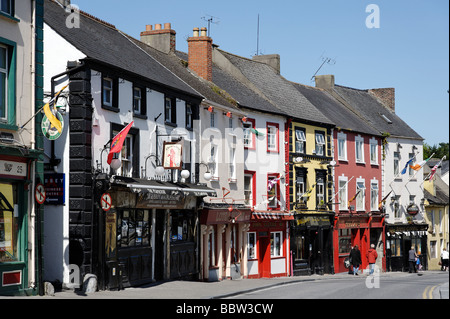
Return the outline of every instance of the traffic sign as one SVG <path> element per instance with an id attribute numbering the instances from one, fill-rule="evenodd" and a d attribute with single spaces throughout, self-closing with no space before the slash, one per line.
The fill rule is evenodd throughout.
<path id="1" fill-rule="evenodd" d="M 101 207 L 105 212 L 109 212 L 107 211 L 111 210 L 112 204 L 112 199 L 110 194 L 106 193 L 102 195 L 101 200 Z"/>
<path id="2" fill-rule="evenodd" d="M 42 204 L 45 202 L 46 196 L 46 192 L 44 187 L 42 184 L 38 184 L 36 187 L 35 192 L 35 197 L 36 201 L 40 204 Z"/>

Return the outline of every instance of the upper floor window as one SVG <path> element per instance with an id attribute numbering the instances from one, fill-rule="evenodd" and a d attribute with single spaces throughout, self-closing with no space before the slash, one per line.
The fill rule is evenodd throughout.
<path id="1" fill-rule="evenodd" d="M 246 172 L 244 176 L 244 194 L 245 200 L 244 202 L 246 206 L 253 206 L 257 203 L 254 202 L 254 189 L 255 179 L 254 181 L 255 176 L 255 172 Z"/>
<path id="2" fill-rule="evenodd" d="M 358 137 L 355 137 L 355 152 L 356 162 L 359 163 L 364 163 L 364 138 L 360 136 L 356 136 Z"/>
<path id="3" fill-rule="evenodd" d="M 325 134 L 322 132 L 317 132 L 315 135 L 316 145 L 315 152 L 316 150 L 316 155 L 323 156 L 325 155 Z"/>
<path id="4" fill-rule="evenodd" d="M 338 159 L 341 160 L 347 160 L 347 135 L 343 133 L 339 133 L 337 134 L 338 142 Z"/>
<path id="5" fill-rule="evenodd" d="M 278 152 L 279 150 L 279 125 L 274 123 L 267 123 L 267 151 L 270 152 Z"/>
<path id="6" fill-rule="evenodd" d="M 213 137 L 211 137 L 210 140 L 210 157 L 208 162 L 210 171 L 214 181 L 218 179 L 218 146 Z"/>
<path id="7" fill-rule="evenodd" d="M 167 97 L 165 99 L 165 122 L 171 124 L 176 124 L 177 120 L 176 115 L 176 99 Z"/>
<path id="8" fill-rule="evenodd" d="M 297 128 L 295 130 L 295 152 L 298 153 L 305 153 L 306 143 L 306 139 L 305 132 L 303 129 Z"/>
<path id="9" fill-rule="evenodd" d="M 135 114 L 139 114 L 141 113 L 142 105 L 142 92 L 141 88 L 135 87 L 133 90 L 133 110 Z"/>
<path id="10" fill-rule="evenodd" d="M 113 100 L 113 80 L 110 78 L 105 77 L 104 79 L 103 77 L 103 105 L 110 106 L 112 106 Z"/>
<path id="11" fill-rule="evenodd" d="M 7 96 L 8 88 L 8 51 L 8 47 L 0 45 L 0 120 L 7 120 L 7 110 L 8 100 Z"/>
<path id="12" fill-rule="evenodd" d="M 371 211 L 375 211 L 378 210 L 378 199 L 379 193 L 378 182 L 376 181 L 371 181 Z"/>
<path id="13" fill-rule="evenodd" d="M 374 138 L 370 140 L 370 161 L 372 165 L 378 165 L 378 141 Z"/>
<path id="14" fill-rule="evenodd" d="M 365 210 L 365 184 L 364 180 L 358 180 L 357 183 L 357 192 L 358 194 L 356 198 L 356 210 L 361 211 Z"/>
<path id="15" fill-rule="evenodd" d="M 9 15 L 12 16 L 14 15 L 14 0 L 1 0 L 0 3 L 0 11 Z"/>
<path id="16" fill-rule="evenodd" d="M 102 107 L 109 110 L 113 111 L 117 111 L 119 109 L 118 100 L 119 83 L 119 79 L 107 75 L 103 75 L 102 78 Z"/>
<path id="17" fill-rule="evenodd" d="M 186 107 L 186 128 L 188 129 L 192 129 L 193 127 L 193 113 L 192 106 L 189 104 L 187 104 Z"/>
<path id="18" fill-rule="evenodd" d="M 268 194 L 267 192 L 269 204 L 268 202 L 268 208 L 275 209 L 281 208 L 280 207 L 280 179 L 278 174 L 269 174 L 268 177 Z"/>
<path id="19" fill-rule="evenodd" d="M 400 170 L 399 172 L 400 153 L 398 152 L 394 152 L 393 159 L 394 157 L 394 174 L 395 176 L 399 175 Z"/>
<path id="20" fill-rule="evenodd" d="M 342 210 L 347 210 L 348 208 L 348 179 L 345 177 L 339 177 L 339 209 Z"/>
<path id="21" fill-rule="evenodd" d="M 255 128 L 255 120 L 253 119 L 247 119 L 247 120 L 244 124 L 244 129 L 243 127 L 244 133 L 244 147 L 250 149 L 255 149 L 256 147 L 256 140 L 254 132 Z"/>

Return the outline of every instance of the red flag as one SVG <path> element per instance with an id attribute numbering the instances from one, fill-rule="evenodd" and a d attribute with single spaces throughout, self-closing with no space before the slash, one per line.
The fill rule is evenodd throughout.
<path id="1" fill-rule="evenodd" d="M 134 123 L 134 121 L 133 121 L 119 133 L 114 138 L 111 144 L 111 148 L 108 156 L 108 160 L 107 162 L 110 166 L 113 159 L 114 154 L 119 153 L 121 152 L 125 139 Z"/>

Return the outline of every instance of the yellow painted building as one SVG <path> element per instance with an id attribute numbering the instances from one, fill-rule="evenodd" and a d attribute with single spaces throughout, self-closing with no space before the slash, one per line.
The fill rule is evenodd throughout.
<path id="1" fill-rule="evenodd" d="M 331 167 L 329 165 L 332 160 L 331 127 L 308 124 L 293 120 L 288 124 L 289 130 L 289 191 L 290 211 L 295 214 L 295 219 L 292 223 L 291 232 L 291 248 L 293 255 L 293 266 L 294 274 L 332 273 L 333 269 L 332 238 L 332 230 L 334 215 L 327 203 L 332 193 L 332 187 L 333 183 Z"/>
<path id="2" fill-rule="evenodd" d="M 441 254 L 444 248 L 449 249 L 449 205 L 448 186 L 442 182 L 440 176 L 436 175 L 432 181 L 424 181 L 424 204 L 426 212 L 425 218 L 429 226 L 427 237 L 428 270 L 440 270 L 442 266 L 438 264 L 441 260 Z"/>

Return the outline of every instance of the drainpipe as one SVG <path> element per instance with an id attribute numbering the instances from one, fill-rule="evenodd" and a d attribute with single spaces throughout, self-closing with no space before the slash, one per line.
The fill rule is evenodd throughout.
<path id="1" fill-rule="evenodd" d="M 33 193 L 36 185 L 35 181 L 36 175 L 36 161 L 31 161 L 31 186 L 29 203 L 30 207 L 29 208 L 30 214 L 28 227 L 30 231 L 29 238 L 29 245 L 28 249 L 29 253 L 29 286 L 34 289 L 36 286 L 36 258 L 35 260 L 36 234 L 35 230 L 36 228 L 36 212 L 35 201 L 33 197 Z M 36 5 L 35 0 L 31 0 L 31 8 L 32 12 L 31 19 L 31 90 L 31 116 L 33 117 L 35 112 L 36 104 L 35 76 L 36 72 L 35 68 L 36 62 L 35 49 L 36 51 L 36 30 L 35 26 L 36 20 Z M 35 120 L 33 120 L 31 126 L 31 149 L 36 150 L 36 129 Z"/>

